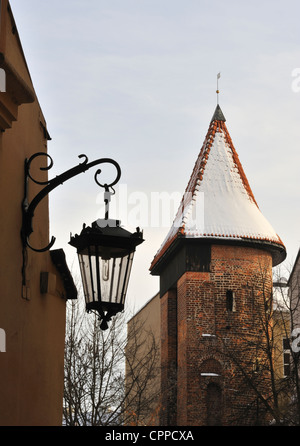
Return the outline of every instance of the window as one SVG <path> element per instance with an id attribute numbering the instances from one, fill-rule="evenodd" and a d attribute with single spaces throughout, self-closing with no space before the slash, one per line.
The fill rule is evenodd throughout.
<path id="1" fill-rule="evenodd" d="M 253 371 L 256 375 L 257 374 L 261 372 L 261 363 L 260 359 L 256 358 L 255 362 L 253 364 Z"/>
<path id="2" fill-rule="evenodd" d="M 287 338 L 283 338 L 283 371 L 284 377 L 286 377 L 290 376 L 290 371 L 291 373 L 290 366 L 290 346 L 289 339 Z"/>
<path id="3" fill-rule="evenodd" d="M 226 295 L 226 310 L 230 312 L 234 312 L 235 310 L 235 293 L 231 290 L 227 290 Z"/>

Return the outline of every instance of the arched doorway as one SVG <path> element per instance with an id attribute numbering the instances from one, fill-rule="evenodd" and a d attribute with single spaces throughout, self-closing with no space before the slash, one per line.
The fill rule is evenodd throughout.
<path id="1" fill-rule="evenodd" d="M 218 426 L 222 425 L 222 390 L 216 383 L 211 383 L 207 385 L 206 396 L 207 420 L 207 426 Z"/>

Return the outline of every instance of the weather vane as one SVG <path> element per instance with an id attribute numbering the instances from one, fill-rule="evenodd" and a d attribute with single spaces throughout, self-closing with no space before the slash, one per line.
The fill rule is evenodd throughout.
<path id="1" fill-rule="evenodd" d="M 216 89 L 217 97 L 217 104 L 219 104 L 219 84 L 218 86 L 219 79 L 221 75 L 220 71 L 217 75 L 217 91 Z"/>

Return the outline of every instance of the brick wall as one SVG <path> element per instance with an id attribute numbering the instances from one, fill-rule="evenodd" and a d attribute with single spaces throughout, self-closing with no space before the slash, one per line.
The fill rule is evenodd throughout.
<path id="1" fill-rule="evenodd" d="M 170 289 L 161 299 L 161 373 L 161 406 L 160 425 L 176 425 L 177 413 L 176 403 L 177 399 L 177 293 L 176 289 Z"/>
<path id="2" fill-rule="evenodd" d="M 172 425 L 241 424 L 253 424 L 261 408 L 254 393 L 245 383 L 243 368 L 246 373 L 252 374 L 255 361 L 263 359 L 257 346 L 264 343 L 261 331 L 261 317 L 264 313 L 265 301 L 270 297 L 272 288 L 272 262 L 271 255 L 264 251 L 255 248 L 223 245 L 213 245 L 211 252 L 210 272 L 185 272 L 177 282 L 177 289 L 165 294 L 161 299 L 162 335 L 162 389 L 168 389 L 168 378 L 166 374 L 174 365 L 177 346 L 177 421 L 165 415 L 169 412 L 166 393 L 162 406 L 165 410 L 164 422 Z M 177 311 L 173 308 L 177 300 Z"/>

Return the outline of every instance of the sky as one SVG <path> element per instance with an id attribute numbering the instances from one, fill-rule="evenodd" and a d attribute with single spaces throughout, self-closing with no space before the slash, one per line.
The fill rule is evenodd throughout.
<path id="1" fill-rule="evenodd" d="M 137 248 L 126 303 L 136 311 L 159 291 L 159 279 L 150 275 L 149 268 L 171 225 L 202 145 L 217 103 L 217 74 L 222 73 L 219 82 L 219 102 L 226 119 L 226 124 L 255 197 L 262 212 L 282 239 L 287 249 L 287 257 L 282 270 L 293 264 L 300 245 L 300 181 L 299 177 L 300 155 L 299 130 L 300 106 L 300 52 L 299 29 L 300 4 L 298 0 L 254 0 L 250 2 L 230 0 L 72 0 L 10 0 L 13 13 L 33 83 L 52 139 L 47 146 L 55 166 L 49 172 L 49 179 L 78 164 L 80 154 L 84 154 L 92 161 L 99 158 L 112 158 L 121 165 L 122 176 L 111 202 L 110 216 L 121 220 L 125 228 L 132 231 L 139 225 L 143 230 L 145 242 Z M 54 248 L 64 248 L 72 275 L 78 275 L 76 251 L 68 243 L 71 235 L 81 231 L 83 222 L 88 224 L 104 216 L 103 191 L 94 181 L 92 169 L 50 192 L 50 233 L 57 238 Z M 107 183 L 115 175 L 112 167 L 102 165 L 101 179 Z"/>

